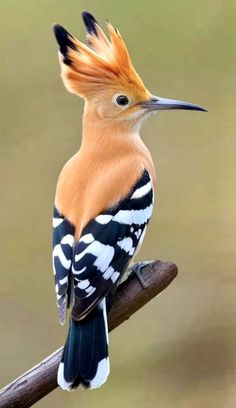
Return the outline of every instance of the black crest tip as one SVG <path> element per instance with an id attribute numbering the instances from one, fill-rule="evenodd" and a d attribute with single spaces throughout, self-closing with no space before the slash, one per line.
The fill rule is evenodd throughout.
<path id="1" fill-rule="evenodd" d="M 70 61 L 68 57 L 67 56 L 67 52 L 68 48 L 70 48 L 76 50 L 76 48 L 72 41 L 71 42 L 71 38 L 73 38 L 69 32 L 61 26 L 58 24 L 54 24 L 53 27 L 54 34 L 56 38 L 57 42 L 59 46 L 60 53 L 63 55 L 64 59 L 64 63 L 69 64 L 70 64 Z"/>
<path id="2" fill-rule="evenodd" d="M 96 23 L 98 26 L 98 23 L 94 16 L 89 13 L 90 12 L 84 11 L 82 13 L 82 17 L 87 30 L 89 34 L 98 36 L 97 35 Z"/>
<path id="3" fill-rule="evenodd" d="M 58 24 L 54 24 L 53 27 L 54 34 L 58 43 L 59 47 L 60 46 L 68 41 L 68 37 L 69 33 L 63 27 Z"/>

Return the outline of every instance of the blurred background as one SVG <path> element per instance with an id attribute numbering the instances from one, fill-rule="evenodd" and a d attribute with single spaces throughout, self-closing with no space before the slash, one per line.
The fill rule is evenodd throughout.
<path id="1" fill-rule="evenodd" d="M 236 58 L 235 47 L 236 25 L 236 4 L 234 0 L 192 0 L 111 1 L 45 0 L 37 1 L 0 0 L 0 46 L 1 50 L 0 81 L 1 96 L 0 101 L 0 184 L 1 188 L 0 229 L 1 248 L 0 253 L 1 276 L 0 299 L 0 358 L 1 362 L 0 385 L 3 386 L 61 346 L 65 339 L 67 328 L 61 328 L 57 321 L 51 260 L 51 220 L 56 180 L 65 161 L 78 149 L 81 139 L 82 101 L 65 90 L 60 79 L 56 45 L 51 28 L 53 22 L 61 23 L 74 35 L 84 40 L 85 31 L 80 16 L 82 9 L 90 10 L 103 23 L 107 17 L 123 34 L 136 67 L 148 88 L 155 94 L 165 97 L 187 100 L 208 107 L 209 113 L 178 111 L 161 113 L 145 124 L 142 135 L 154 158 L 158 176 L 158 189 L 155 212 L 139 258 L 169 260 L 178 264 L 179 276 L 164 293 L 145 307 L 128 322 L 111 334 L 110 354 L 112 371 L 108 383 L 98 391 L 67 393 L 57 389 L 35 405 L 40 408 L 109 407 L 178 408 L 236 407 L 236 273 L 235 269 L 236 217 L 235 213 L 236 203 Z"/>

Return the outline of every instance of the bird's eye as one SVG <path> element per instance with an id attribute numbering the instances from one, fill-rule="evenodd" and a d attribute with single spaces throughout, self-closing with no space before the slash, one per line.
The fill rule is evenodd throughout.
<path id="1" fill-rule="evenodd" d="M 119 106 L 125 106 L 129 104 L 129 100 L 127 96 L 123 95 L 119 95 L 118 97 L 117 95 L 116 102 Z"/>

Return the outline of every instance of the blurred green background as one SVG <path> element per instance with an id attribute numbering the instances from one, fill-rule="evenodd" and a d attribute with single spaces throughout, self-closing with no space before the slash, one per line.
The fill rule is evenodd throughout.
<path id="1" fill-rule="evenodd" d="M 79 14 L 84 8 L 94 13 L 102 23 L 107 17 L 117 26 L 125 38 L 136 67 L 150 91 L 160 96 L 186 100 L 206 106 L 210 113 L 180 111 L 161 113 L 143 126 L 142 134 L 153 155 L 158 175 L 158 189 L 155 212 L 138 259 L 158 259 L 175 261 L 179 268 L 179 276 L 160 298 L 153 301 L 112 334 L 110 352 L 112 369 L 108 383 L 98 391 L 66 393 L 58 389 L 35 405 L 40 408 L 57 407 L 102 407 L 187 408 L 236 407 L 236 273 L 235 269 L 236 217 L 236 74 L 236 4 L 235 0 L 202 0 L 112 1 L 44 0 L 38 1 L 0 0 L 0 45 L 1 49 L 0 82 L 1 95 L 0 102 L 1 119 L 0 170 L 1 195 L 0 228 L 1 245 L 0 258 L 1 272 L 0 303 L 0 356 L 1 360 L 0 385 L 3 386 L 52 352 L 64 342 L 67 329 L 59 326 L 56 312 L 51 261 L 51 217 L 57 176 L 64 163 L 78 148 L 81 138 L 82 101 L 66 92 L 60 79 L 56 45 L 50 26 L 56 21 L 83 40 L 85 32 Z"/>

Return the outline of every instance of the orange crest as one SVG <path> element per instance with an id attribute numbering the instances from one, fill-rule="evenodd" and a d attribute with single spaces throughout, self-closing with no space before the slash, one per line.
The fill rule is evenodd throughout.
<path id="1" fill-rule="evenodd" d="M 81 13 L 87 30 L 87 41 L 88 45 L 86 45 L 75 38 L 59 25 L 54 25 L 54 31 L 59 47 L 59 54 L 62 71 L 62 79 L 67 89 L 71 92 L 86 98 L 98 92 L 104 91 L 107 87 L 114 88 L 130 88 L 139 94 L 145 95 L 146 91 L 144 84 L 134 68 L 125 44 L 119 32 L 111 24 L 107 22 L 107 26 L 110 38 L 109 40 L 93 16 L 86 12 Z"/>

